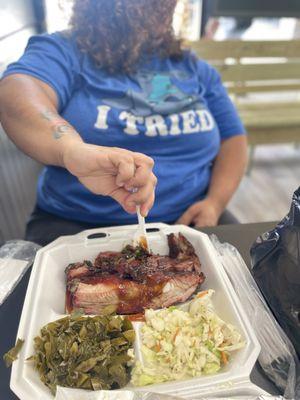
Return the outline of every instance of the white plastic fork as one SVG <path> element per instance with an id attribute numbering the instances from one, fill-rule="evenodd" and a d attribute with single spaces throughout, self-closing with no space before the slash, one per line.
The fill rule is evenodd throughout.
<path id="1" fill-rule="evenodd" d="M 136 206 L 136 210 L 138 218 L 138 228 L 134 235 L 133 240 L 135 246 L 139 245 L 146 249 L 146 250 L 150 251 L 150 248 L 147 236 L 145 223 L 145 219 L 141 214 L 140 210 L 140 206 Z"/>

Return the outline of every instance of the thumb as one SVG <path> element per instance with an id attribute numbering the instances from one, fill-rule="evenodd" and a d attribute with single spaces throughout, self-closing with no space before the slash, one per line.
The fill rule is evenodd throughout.
<path id="1" fill-rule="evenodd" d="M 199 211 L 197 205 L 193 205 L 178 219 L 177 223 L 180 224 L 187 225 L 187 226 L 191 224 L 196 216 L 198 215 Z"/>
<path id="2" fill-rule="evenodd" d="M 126 201 L 130 194 L 128 191 L 123 188 L 118 188 L 108 195 L 111 197 L 119 203 L 127 213 L 134 214 L 136 211 L 136 205 L 132 203 L 133 204 L 129 204 Z"/>

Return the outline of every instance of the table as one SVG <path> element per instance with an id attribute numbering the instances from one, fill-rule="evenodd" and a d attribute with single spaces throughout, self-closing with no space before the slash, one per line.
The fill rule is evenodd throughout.
<path id="1" fill-rule="evenodd" d="M 20 317 L 27 287 L 30 275 L 30 269 L 25 275 L 15 290 L 0 308 L 0 354 L 1 358 L 0 363 L 0 400 L 16 400 L 18 399 L 9 388 L 10 373 L 10 369 L 7 369 L 2 361 L 2 357 L 5 352 L 14 346 Z M 250 266 L 250 261 L 249 250 L 252 244 L 259 235 L 273 228 L 277 224 L 275 222 L 271 223 L 265 223 L 221 226 L 212 228 L 206 228 L 201 230 L 208 234 L 216 234 L 222 242 L 228 242 L 232 244 L 238 249 L 245 260 L 248 266 Z M 276 389 L 262 374 L 258 366 L 256 366 L 251 376 L 253 382 L 267 391 L 274 394 L 278 394 Z"/>
<path id="2" fill-rule="evenodd" d="M 230 243 L 238 249 L 241 255 L 249 268 L 251 264 L 250 255 L 250 248 L 258 236 L 274 228 L 277 224 L 277 222 L 266 222 L 262 223 L 243 224 L 229 225 L 224 225 L 216 227 L 211 228 L 207 228 L 200 230 L 209 235 L 216 234 L 221 242 L 226 242 Z"/>

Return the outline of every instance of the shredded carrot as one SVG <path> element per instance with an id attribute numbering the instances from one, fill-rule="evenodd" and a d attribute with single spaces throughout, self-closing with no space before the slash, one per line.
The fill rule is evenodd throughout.
<path id="1" fill-rule="evenodd" d="M 221 351 L 221 359 L 224 365 L 226 365 L 228 362 L 228 358 L 225 352 L 223 351 Z"/>
<path id="2" fill-rule="evenodd" d="M 196 297 L 199 298 L 201 298 L 208 294 L 208 289 L 207 291 L 203 291 L 199 293 L 198 293 Z"/>
<path id="3" fill-rule="evenodd" d="M 161 350 L 161 346 L 159 342 L 158 345 L 157 343 L 154 349 L 157 353 L 158 352 Z"/>
<path id="4" fill-rule="evenodd" d="M 176 330 L 176 331 L 173 338 L 173 342 L 175 342 L 177 336 L 180 330 L 179 326 Z"/>

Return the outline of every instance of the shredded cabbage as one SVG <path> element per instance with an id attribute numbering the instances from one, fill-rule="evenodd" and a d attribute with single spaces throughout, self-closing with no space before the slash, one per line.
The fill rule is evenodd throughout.
<path id="1" fill-rule="evenodd" d="M 230 353 L 243 347 L 246 343 L 235 327 L 225 322 L 215 313 L 211 298 L 214 293 L 213 289 L 198 293 L 190 303 L 187 312 L 175 306 L 157 311 L 146 309 L 145 316 L 146 321 L 141 328 L 143 362 L 136 361 L 132 374 L 132 383 L 136 386 L 142 386 L 174 380 L 180 380 L 198 376 L 217 373 L 229 360 Z"/>

